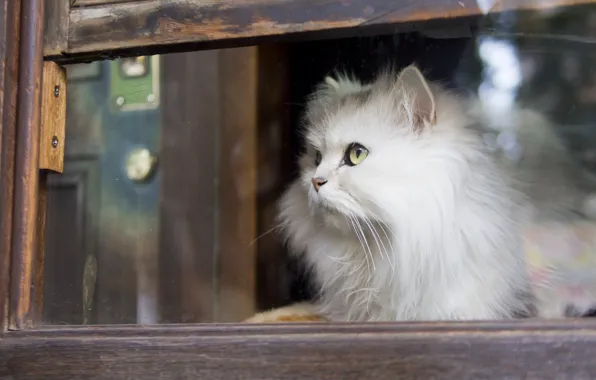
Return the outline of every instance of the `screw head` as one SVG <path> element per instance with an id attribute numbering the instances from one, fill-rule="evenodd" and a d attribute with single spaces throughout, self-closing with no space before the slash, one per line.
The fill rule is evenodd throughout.
<path id="1" fill-rule="evenodd" d="M 120 96 L 118 96 L 116 100 L 116 104 L 119 106 L 122 106 L 123 105 L 125 101 L 124 97 Z"/>
<path id="2" fill-rule="evenodd" d="M 55 97 L 59 97 L 60 91 L 60 87 L 59 85 L 55 85 L 54 90 L 54 95 Z"/>
<path id="3" fill-rule="evenodd" d="M 151 93 L 147 96 L 147 99 L 148 103 L 152 103 L 155 102 L 156 98 L 155 94 Z"/>
<path id="4" fill-rule="evenodd" d="M 52 139 L 52 140 L 51 144 L 53 148 L 56 148 L 57 147 L 59 142 L 57 136 L 53 136 Z"/>

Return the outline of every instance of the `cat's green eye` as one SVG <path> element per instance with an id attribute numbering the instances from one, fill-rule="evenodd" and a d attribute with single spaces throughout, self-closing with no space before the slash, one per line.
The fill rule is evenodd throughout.
<path id="1" fill-rule="evenodd" d="M 354 166 L 360 164 L 367 157 L 369 152 L 367 148 L 362 145 L 358 143 L 351 143 L 348 147 L 346 151 L 344 160 L 346 164 L 350 166 Z"/>
<path id="2" fill-rule="evenodd" d="M 316 151 L 315 161 L 315 165 L 318 166 L 319 166 L 322 160 L 322 155 L 320 151 Z"/>

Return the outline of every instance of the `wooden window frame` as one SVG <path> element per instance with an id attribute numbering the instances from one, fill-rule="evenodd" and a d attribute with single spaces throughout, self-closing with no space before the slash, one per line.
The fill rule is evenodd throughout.
<path id="1" fill-rule="evenodd" d="M 57 379 L 200 378 L 217 379 L 240 378 L 279 379 L 314 378 L 336 379 L 377 378 L 445 378 L 449 379 L 516 378 L 547 379 L 596 377 L 596 364 L 590 351 L 596 348 L 596 321 L 588 319 L 557 321 L 464 322 L 454 323 L 381 323 L 353 324 L 331 323 L 267 325 L 226 324 L 192 325 L 47 327 L 39 325 L 42 300 L 45 175 L 39 169 L 40 110 L 41 73 L 44 59 L 66 63 L 127 55 L 131 56 L 255 44 L 283 34 L 284 38 L 314 38 L 311 32 L 328 30 L 327 36 L 362 32 L 371 27 L 409 27 L 417 21 L 458 17 L 465 20 L 481 14 L 474 1 L 445 0 L 392 2 L 381 0 L 324 1 L 316 0 L 277 0 L 223 1 L 217 6 L 206 7 L 183 0 L 171 1 L 169 7 L 159 9 L 160 1 L 110 0 L 110 6 L 99 0 L 0 0 L 0 323 L 0 379 Z M 499 9 L 532 9 L 538 2 L 503 0 Z M 585 4 L 592 0 L 555 0 L 550 6 Z M 125 10 L 138 5 L 134 20 Z"/>

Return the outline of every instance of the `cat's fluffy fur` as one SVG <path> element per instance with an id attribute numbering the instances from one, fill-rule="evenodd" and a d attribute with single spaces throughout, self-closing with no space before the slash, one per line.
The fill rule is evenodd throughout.
<path id="1" fill-rule="evenodd" d="M 321 290 L 316 305 L 319 312 L 335 321 L 419 320 L 475 320 L 508 318 L 528 313 L 528 279 L 523 257 L 521 229 L 536 213 L 527 196 L 530 192 L 485 143 L 479 126 L 482 122 L 468 102 L 427 81 L 416 67 L 411 66 L 396 74 L 386 70 L 372 84 L 362 85 L 356 80 L 341 76 L 337 79 L 327 79 L 309 101 L 305 118 L 306 151 L 300 159 L 301 174 L 282 197 L 280 204 L 280 219 L 284 234 L 294 252 L 305 254 Z M 358 142 L 369 150 L 369 156 L 356 167 L 342 164 L 347 145 Z M 317 193 L 310 180 L 320 176 L 328 181 Z M 320 165 L 314 164 L 317 150 L 323 156 Z"/>

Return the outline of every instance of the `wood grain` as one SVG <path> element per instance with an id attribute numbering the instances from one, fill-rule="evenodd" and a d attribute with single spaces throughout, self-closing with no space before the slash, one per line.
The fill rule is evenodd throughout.
<path id="1" fill-rule="evenodd" d="M 13 199 L 15 146 L 16 140 L 16 112 L 17 108 L 19 41 L 20 31 L 20 0 L 0 0 L 0 336 L 7 327 L 8 323 L 9 279 L 10 256 L 12 233 Z"/>
<path id="2" fill-rule="evenodd" d="M 21 15 L 21 37 L 17 125 L 15 171 L 13 234 L 12 238 L 9 329 L 24 329 L 31 321 L 31 292 L 35 261 L 35 257 L 38 251 L 38 227 L 39 157 L 40 119 L 41 113 L 40 94 L 42 70 L 43 26 L 44 0 L 22 0 Z"/>
<path id="3" fill-rule="evenodd" d="M 255 240 L 256 205 L 254 156 L 256 147 L 256 134 L 257 48 L 197 52 L 163 56 L 164 87 L 163 92 L 164 112 L 160 160 L 161 173 L 160 230 L 160 279 L 169 285 L 160 288 L 163 322 L 237 322 L 255 313 L 255 246 L 250 244 Z"/>
<path id="4" fill-rule="evenodd" d="M 219 51 L 202 51 L 185 54 L 172 54 L 161 57 L 163 78 L 162 98 L 163 104 L 159 169 L 161 173 L 159 223 L 159 262 L 160 282 L 168 285 L 160 287 L 161 322 L 212 322 L 214 317 L 214 306 L 216 302 L 215 249 L 216 230 L 217 196 L 214 183 L 217 173 L 215 162 L 218 152 L 218 131 L 220 123 Z"/>
<path id="5" fill-rule="evenodd" d="M 41 127 L 39 162 L 39 168 L 56 172 L 63 173 L 64 163 L 65 131 L 66 117 L 66 70 L 59 65 L 53 62 L 45 62 L 43 65 L 43 76 L 41 94 Z"/>
<path id="6" fill-rule="evenodd" d="M 67 50 L 68 40 L 69 22 L 70 0 L 45 0 L 45 6 L 44 39 L 44 55 L 58 55 Z"/>
<path id="7" fill-rule="evenodd" d="M 219 322 L 238 322 L 254 314 L 256 310 L 256 246 L 253 242 L 256 238 L 256 221 L 257 130 L 258 58 L 259 50 L 255 46 L 246 48 L 226 49 L 220 51 L 220 75 L 221 107 L 219 177 L 219 207 L 220 211 L 219 224 L 219 301 L 215 320 Z"/>
<path id="8" fill-rule="evenodd" d="M 47 209 L 47 185 L 48 171 L 40 171 L 38 196 L 37 215 L 37 229 L 36 244 L 37 250 L 34 252 L 31 278 L 32 284 L 31 286 L 32 290 L 29 301 L 30 307 L 29 314 L 27 322 L 29 327 L 40 325 L 43 321 L 44 286 L 45 258 L 46 227 Z"/>
<path id="9" fill-rule="evenodd" d="M 541 379 L 591 379 L 596 377 L 596 362 L 592 359 L 596 346 L 596 324 L 592 321 L 572 320 L 568 322 L 452 323 L 383 324 L 336 324 L 314 323 L 307 325 L 221 325 L 137 327 L 122 326 L 14 332 L 0 340 L 0 373 L 8 378 L 33 380 L 72 379 L 214 379 L 310 379 L 341 380 L 364 379 Z"/>
<path id="10" fill-rule="evenodd" d="M 208 47 L 216 48 L 245 45 L 263 42 L 263 38 L 308 32 L 349 30 L 353 35 L 365 27 L 391 26 L 391 32 L 398 24 L 411 28 L 416 23 L 422 23 L 432 20 L 478 17 L 485 14 L 475 0 L 431 0 L 427 1 L 409 0 L 392 1 L 380 0 L 247 0 L 243 1 L 227 0 L 220 1 L 212 0 L 200 1 L 174 0 L 167 2 L 159 0 L 149 0 L 73 8 L 70 14 L 70 30 L 66 55 L 48 57 L 55 60 L 92 60 L 125 55 L 154 54 L 170 51 L 185 51 Z M 514 10 L 542 10 L 586 4 L 594 4 L 595 0 L 554 0 L 546 2 L 537 0 L 500 0 L 491 8 L 491 12 Z"/>

